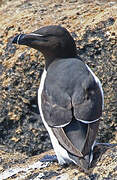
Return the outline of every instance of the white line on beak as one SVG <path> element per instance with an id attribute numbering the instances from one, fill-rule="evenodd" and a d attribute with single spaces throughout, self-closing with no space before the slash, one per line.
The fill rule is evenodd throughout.
<path id="1" fill-rule="evenodd" d="M 17 44 L 19 44 L 20 36 L 21 38 L 22 34 L 20 34 L 17 39 Z"/>
<path id="2" fill-rule="evenodd" d="M 31 33 L 28 35 L 38 36 L 42 37 L 44 35 L 39 34 Z"/>

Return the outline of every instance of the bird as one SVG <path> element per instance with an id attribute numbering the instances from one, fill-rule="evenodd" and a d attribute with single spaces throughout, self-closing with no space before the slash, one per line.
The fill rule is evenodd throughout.
<path id="1" fill-rule="evenodd" d="M 48 26 L 40 27 L 39 29 L 33 32 L 25 34 L 19 34 L 14 37 L 12 43 L 29 46 L 30 48 L 34 48 L 42 53 L 45 59 L 45 65 L 43 73 L 41 77 L 40 85 L 38 91 L 38 104 L 41 117 L 44 124 L 50 136 L 51 142 L 58 160 L 58 163 L 61 165 L 73 163 L 85 170 L 90 168 L 93 157 L 93 151 L 96 141 L 96 136 L 98 132 L 100 120 L 104 106 L 104 95 L 101 82 L 91 69 L 82 59 L 77 53 L 76 43 L 69 31 L 65 28 L 59 25 L 50 25 Z"/>

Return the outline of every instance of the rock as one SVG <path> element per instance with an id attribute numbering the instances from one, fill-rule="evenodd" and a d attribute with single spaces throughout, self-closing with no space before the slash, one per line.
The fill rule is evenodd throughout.
<path id="1" fill-rule="evenodd" d="M 71 164 L 70 166 L 63 167 L 59 166 L 57 162 L 51 162 L 50 160 L 48 163 L 46 158 L 44 163 L 44 157 L 47 156 L 53 156 L 55 152 L 51 151 L 47 152 L 40 155 L 37 155 L 29 158 L 18 153 L 6 154 L 2 155 L 2 159 L 3 163 L 0 167 L 0 177 L 2 180 L 12 178 L 12 180 L 19 179 L 23 179 L 27 180 L 31 179 L 38 180 L 43 180 L 47 179 L 52 180 L 100 180 L 104 179 L 109 180 L 116 180 L 117 174 L 117 146 L 115 147 L 107 148 L 107 147 L 100 151 L 100 152 L 104 151 L 100 155 L 100 159 L 99 161 L 95 161 L 95 166 L 92 166 L 87 172 L 83 172 L 81 169 L 76 166 Z M 6 161 L 5 159 L 7 159 L 7 163 Z"/>
<path id="2" fill-rule="evenodd" d="M 89 65 L 99 78 L 101 81 L 103 86 L 105 98 L 105 105 L 97 139 L 100 142 L 104 142 L 117 143 L 117 87 L 116 83 L 117 77 L 117 1 L 109 2 L 111 1 L 102 1 L 98 0 L 94 1 L 85 1 L 81 0 L 75 1 L 53 1 L 49 0 L 47 1 L 39 0 L 41 1 L 30 0 L 30 3 L 26 0 L 22 1 L 19 0 L 15 1 L 2 0 L 4 1 L 0 1 L 0 135 L 1 133 L 0 142 L 0 150 L 2 151 L 1 158 L 1 167 L 0 168 L 1 172 L 10 168 L 12 163 L 12 158 L 8 165 L 6 160 L 4 161 L 3 154 L 7 155 L 7 153 L 11 155 L 14 151 L 26 157 L 25 162 L 33 156 L 37 158 L 39 154 L 52 148 L 48 133 L 44 127 L 39 114 L 37 102 L 37 91 L 39 86 L 40 80 L 44 65 L 44 57 L 38 52 L 24 46 L 16 46 L 11 43 L 14 36 L 18 33 L 26 33 L 31 32 L 43 26 L 53 24 L 59 24 L 67 28 L 72 34 L 76 42 L 79 56 Z M 106 156 L 104 161 L 99 160 L 92 171 L 91 176 L 80 173 L 76 170 L 74 170 L 75 178 L 79 175 L 78 179 L 113 179 L 116 177 L 114 173 L 114 167 L 116 172 L 115 162 L 116 156 L 116 148 L 111 149 L 106 151 L 101 158 Z M 56 174 L 52 171 L 48 174 L 49 170 L 44 169 L 44 172 L 38 170 L 33 173 L 35 178 L 39 177 L 40 179 L 44 176 L 54 178 L 53 176 L 63 177 L 68 179 L 72 177 L 68 172 L 73 168 L 70 166 L 62 171 L 56 162 L 54 166 L 60 170 L 61 174 Z M 13 162 L 17 161 L 17 157 L 13 155 Z M 107 156 L 112 157 L 108 160 Z M 13 165 L 16 168 L 17 163 Z M 106 169 L 105 163 L 108 168 Z"/>

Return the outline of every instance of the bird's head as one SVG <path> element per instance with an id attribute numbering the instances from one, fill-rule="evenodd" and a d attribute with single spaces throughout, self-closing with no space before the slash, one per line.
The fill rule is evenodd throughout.
<path id="1" fill-rule="evenodd" d="M 26 45 L 37 50 L 38 50 L 43 53 L 44 56 L 47 64 L 50 64 L 53 60 L 63 58 L 73 58 L 77 56 L 75 42 L 69 32 L 64 28 L 60 26 L 54 25 L 50 26 L 47 26 L 43 27 L 38 30 L 28 34 L 20 34 L 15 37 L 12 42 L 21 45 Z"/>

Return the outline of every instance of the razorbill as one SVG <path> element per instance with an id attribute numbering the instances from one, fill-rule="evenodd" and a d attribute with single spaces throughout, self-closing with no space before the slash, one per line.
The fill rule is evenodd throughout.
<path id="1" fill-rule="evenodd" d="M 72 162 L 85 169 L 89 168 L 93 157 L 93 148 L 95 144 L 95 140 L 97 133 L 104 103 L 104 99 L 103 92 L 101 84 L 99 80 L 94 74 L 90 68 L 78 57 L 75 42 L 69 32 L 64 28 L 60 26 L 56 25 L 52 25 L 43 27 L 38 30 L 28 34 L 19 34 L 13 39 L 13 43 L 16 43 L 22 45 L 26 45 L 39 51 L 42 52 L 45 58 L 45 67 L 41 79 L 40 86 L 38 92 L 38 100 L 39 108 L 42 120 L 49 133 L 53 147 L 57 156 L 58 162 L 61 164 L 67 164 Z"/>

